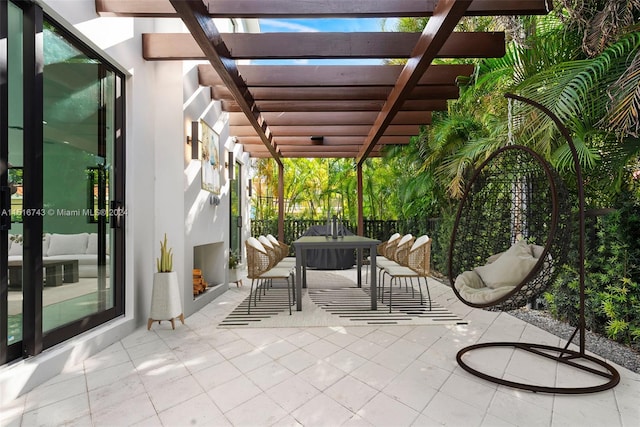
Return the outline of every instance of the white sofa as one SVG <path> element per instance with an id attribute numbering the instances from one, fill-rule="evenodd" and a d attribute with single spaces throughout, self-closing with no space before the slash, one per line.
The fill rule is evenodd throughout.
<path id="1" fill-rule="evenodd" d="M 97 263 L 98 245 L 97 233 L 60 234 L 52 233 L 45 233 L 43 237 L 43 260 L 66 260 L 73 259 L 78 260 L 78 275 L 82 278 L 90 278 L 97 277 L 98 269 Z M 22 260 L 23 249 L 22 242 L 22 236 L 18 235 L 9 235 L 9 242 L 8 261 Z M 109 245 L 107 245 L 107 250 L 106 263 L 109 264 Z M 107 277 L 110 269 L 106 267 Z"/>

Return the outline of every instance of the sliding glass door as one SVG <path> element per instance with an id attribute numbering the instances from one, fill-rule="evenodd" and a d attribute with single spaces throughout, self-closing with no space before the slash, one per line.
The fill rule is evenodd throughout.
<path id="1" fill-rule="evenodd" d="M 0 6 L 7 17 L 7 52 L 3 53 L 5 61 L 7 90 L 3 92 L 2 115 L 7 120 L 0 149 L 2 200 L 3 221 L 0 232 L 0 267 L 2 272 L 0 297 L 2 340 L 2 364 L 19 356 L 30 356 L 117 316 L 123 314 L 123 279 L 124 235 L 122 227 L 124 183 L 123 75 L 56 23 L 45 16 L 37 5 L 3 1 Z"/>

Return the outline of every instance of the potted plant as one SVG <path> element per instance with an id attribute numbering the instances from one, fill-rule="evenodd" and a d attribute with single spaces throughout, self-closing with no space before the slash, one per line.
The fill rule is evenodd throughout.
<path id="1" fill-rule="evenodd" d="M 160 257 L 156 259 L 157 271 L 154 275 L 150 314 L 148 320 L 148 330 L 155 320 L 159 323 L 163 320 L 167 320 L 171 321 L 172 328 L 175 329 L 175 325 L 174 321 L 177 317 L 184 325 L 184 319 L 177 273 L 173 269 L 173 258 L 172 249 L 168 247 L 167 236 L 165 232 L 164 240 L 160 242 Z"/>
<path id="2" fill-rule="evenodd" d="M 236 286 L 242 286 L 241 274 L 238 268 L 240 260 L 239 254 L 238 254 L 237 250 L 230 250 L 228 259 L 229 279 L 229 283 L 236 283 Z"/>

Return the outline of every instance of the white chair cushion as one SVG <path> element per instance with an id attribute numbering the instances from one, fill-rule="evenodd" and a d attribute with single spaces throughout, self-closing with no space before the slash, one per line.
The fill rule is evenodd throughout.
<path id="1" fill-rule="evenodd" d="M 265 247 L 267 247 L 271 249 L 274 249 L 274 246 L 269 240 L 266 236 L 259 236 L 258 239 L 261 244 Z"/>
<path id="2" fill-rule="evenodd" d="M 401 237 L 401 234 L 399 233 L 395 233 L 390 236 L 390 237 L 387 241 L 387 242 L 391 242 Z"/>
<path id="3" fill-rule="evenodd" d="M 403 235 L 398 244 L 398 246 L 400 246 L 406 243 L 412 239 L 414 237 L 410 234 Z"/>
<path id="4" fill-rule="evenodd" d="M 411 248 L 411 251 L 413 251 L 425 244 L 430 240 L 429 236 L 425 235 L 423 235 L 418 238 L 415 241 Z"/>
<path id="5" fill-rule="evenodd" d="M 266 237 L 271 243 L 275 245 L 279 245 L 279 241 L 272 234 L 268 234 Z"/>
<path id="6" fill-rule="evenodd" d="M 248 245 L 265 254 L 267 253 L 266 249 L 265 248 L 259 240 L 254 237 L 249 237 L 246 241 Z"/>

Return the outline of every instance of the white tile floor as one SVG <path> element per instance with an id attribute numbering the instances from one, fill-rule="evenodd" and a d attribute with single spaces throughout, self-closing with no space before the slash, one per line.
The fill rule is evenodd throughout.
<path id="1" fill-rule="evenodd" d="M 0 408 L 0 426 L 53 426 L 66 425 L 89 426 L 298 426 L 432 426 L 637 426 L 640 418 L 640 376 L 620 367 L 621 383 L 613 390 L 587 395 L 557 395 L 539 394 L 498 386 L 470 375 L 456 365 L 455 356 L 460 348 L 476 342 L 515 340 L 560 345 L 558 338 L 508 315 L 471 309 L 457 301 L 448 287 L 432 282 L 432 297 L 469 322 L 468 326 L 409 326 L 290 328 L 219 329 L 215 327 L 246 295 L 249 287 L 233 288 L 172 331 L 168 322 L 153 326 L 150 332 L 143 327 L 133 334 L 27 394 Z M 485 367 L 486 371 L 517 380 L 544 381 L 564 385 L 585 380 L 523 354 L 501 349 L 490 353 L 474 352 L 473 361 Z"/>

